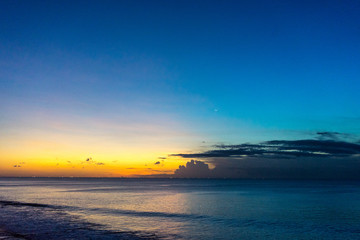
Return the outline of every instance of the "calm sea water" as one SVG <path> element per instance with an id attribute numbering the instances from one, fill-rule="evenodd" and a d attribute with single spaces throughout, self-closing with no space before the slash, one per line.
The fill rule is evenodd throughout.
<path id="1" fill-rule="evenodd" d="M 19 233 L 31 239 L 198 239 L 320 239 L 360 239 L 360 182 L 304 181 L 208 180 L 180 179 L 45 179 L 31 178 L 27 179 L 3 178 L 0 182 L 0 225 L 11 231 Z"/>

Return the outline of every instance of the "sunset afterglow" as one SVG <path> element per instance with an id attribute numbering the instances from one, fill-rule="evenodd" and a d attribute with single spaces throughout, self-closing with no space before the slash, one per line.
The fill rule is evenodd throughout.
<path id="1" fill-rule="evenodd" d="M 322 159 L 319 152 L 352 169 L 359 155 L 360 113 L 360 71 L 359 23 L 358 2 L 324 1 L 318 2 L 224 1 L 176 1 L 62 2 L 2 1 L 0 9 L 1 22 L 0 51 L 0 176 L 159 177 L 172 177 L 176 169 L 193 160 L 205 163 L 213 177 L 215 168 L 219 177 L 252 177 L 251 172 L 261 166 L 263 159 L 273 157 L 274 165 L 264 165 L 270 168 L 300 168 L 289 163 Z M 281 146 L 272 146 L 268 141 L 284 141 Z M 223 168 L 239 169 L 228 174 Z M 275 163 L 289 157 L 289 162 Z M 329 151 L 329 145 L 339 150 Z M 330 169 L 339 164 L 334 162 Z M 249 147 L 241 144 L 254 144 Z M 313 177 L 319 177 L 315 171 Z"/>

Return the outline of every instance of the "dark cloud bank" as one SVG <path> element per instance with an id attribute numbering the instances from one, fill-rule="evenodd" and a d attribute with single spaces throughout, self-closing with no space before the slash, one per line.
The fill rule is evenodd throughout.
<path id="1" fill-rule="evenodd" d="M 174 154 L 171 156 L 179 156 L 183 158 L 196 159 L 202 160 L 191 160 L 185 166 L 181 166 L 174 172 L 174 177 L 185 178 L 239 178 L 262 179 L 355 179 L 360 180 L 360 144 L 343 141 L 338 140 L 339 133 L 333 133 L 321 132 L 316 140 L 297 140 L 293 141 L 277 140 L 269 141 L 256 144 L 222 145 L 216 145 L 210 150 L 203 152 L 189 154 L 185 153 Z M 216 167 L 210 169 L 209 164 Z M 324 140 L 324 136 L 329 137 Z"/>

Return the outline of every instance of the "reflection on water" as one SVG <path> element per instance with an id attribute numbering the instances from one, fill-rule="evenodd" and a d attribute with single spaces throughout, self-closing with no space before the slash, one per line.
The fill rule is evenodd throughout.
<path id="1" fill-rule="evenodd" d="M 113 231 L 138 232 L 153 234 L 161 238 L 170 239 L 327 239 L 351 239 L 360 238 L 360 197 L 359 182 L 267 181 L 219 180 L 137 179 L 0 179 L 0 200 L 44 204 L 55 206 L 63 212 L 77 220 L 95 224 L 97 228 Z"/>

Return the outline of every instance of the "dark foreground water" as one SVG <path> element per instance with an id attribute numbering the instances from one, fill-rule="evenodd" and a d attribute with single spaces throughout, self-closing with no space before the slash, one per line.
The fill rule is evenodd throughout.
<path id="1" fill-rule="evenodd" d="M 198 239 L 310 239 L 360 239 L 360 182 L 304 181 L 263 181 L 229 180 L 131 179 L 18 179 L 0 178 L 0 227 L 19 234 L 29 239 Z"/>

